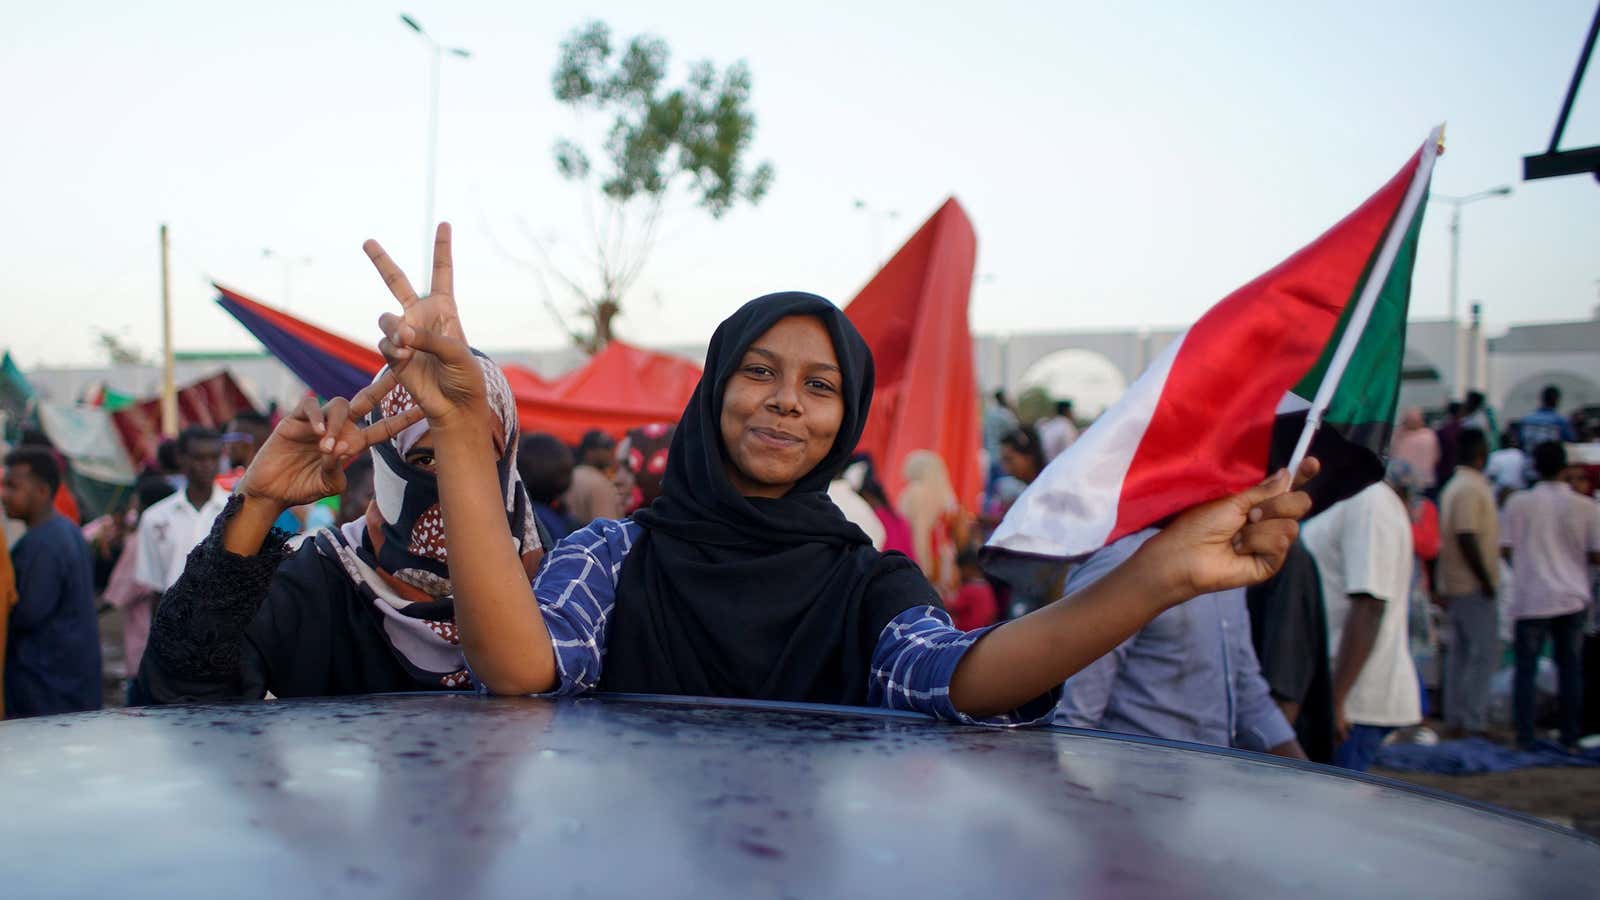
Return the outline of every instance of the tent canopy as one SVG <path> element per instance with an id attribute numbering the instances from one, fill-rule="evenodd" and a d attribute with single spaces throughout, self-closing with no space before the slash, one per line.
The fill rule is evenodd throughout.
<path id="1" fill-rule="evenodd" d="M 873 350 L 878 375 L 873 410 L 859 449 L 872 455 L 892 497 L 903 484 L 902 466 L 907 454 L 920 449 L 934 450 L 946 461 L 955 493 L 963 504 L 974 504 L 982 486 L 978 460 L 979 414 L 968 311 L 976 254 L 976 235 L 960 203 L 951 197 L 932 215 L 844 309 Z M 523 433 L 547 432 L 575 444 L 586 430 L 597 428 L 617 436 L 631 427 L 678 420 L 701 374 L 700 366 L 675 356 L 613 341 L 585 365 L 550 382 L 514 364 L 502 366 L 515 394 Z M 319 396 L 350 396 L 367 384 L 383 363 L 377 352 L 218 284 L 219 302 Z"/>
<path id="2" fill-rule="evenodd" d="M 522 433 L 547 432 L 569 443 L 577 443 L 585 431 L 596 428 L 618 435 L 633 427 L 677 420 L 700 376 L 700 368 L 686 359 L 614 341 L 583 366 L 551 382 L 523 366 L 501 365 L 516 398 Z M 364 387 L 384 364 L 378 351 L 323 329 L 222 285 L 214 285 L 220 293 L 217 301 L 314 392 L 322 397 L 351 396 Z"/>

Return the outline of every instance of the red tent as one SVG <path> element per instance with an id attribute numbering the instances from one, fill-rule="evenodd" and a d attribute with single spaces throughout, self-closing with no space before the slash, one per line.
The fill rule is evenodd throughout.
<path id="1" fill-rule="evenodd" d="M 873 350 L 877 377 L 872 413 L 859 447 L 873 456 L 886 489 L 894 497 L 904 482 L 901 469 L 906 455 L 921 448 L 936 451 L 945 460 L 956 495 L 964 505 L 974 504 L 983 486 L 979 463 L 980 426 L 972 340 L 968 324 L 968 307 L 975 263 L 976 237 L 969 219 L 957 201 L 952 197 L 919 229 L 844 310 Z"/>
<path id="2" fill-rule="evenodd" d="M 524 432 L 546 431 L 575 444 L 586 430 L 598 428 L 617 435 L 637 425 L 677 422 L 701 375 L 701 366 L 680 357 L 639 348 L 615 339 L 585 365 L 551 382 L 545 391 L 535 396 L 517 396 Z"/>

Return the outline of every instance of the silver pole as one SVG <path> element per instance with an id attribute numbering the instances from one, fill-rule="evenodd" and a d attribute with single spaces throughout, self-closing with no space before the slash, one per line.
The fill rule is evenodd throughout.
<path id="1" fill-rule="evenodd" d="M 432 52 L 430 82 L 429 142 L 425 185 L 426 195 L 422 250 L 417 271 L 422 281 L 424 297 L 431 290 L 432 250 L 434 226 L 435 186 L 438 146 L 440 68 L 443 48 L 430 40 Z"/>
<path id="2" fill-rule="evenodd" d="M 1462 203 L 1456 200 L 1452 205 L 1452 215 L 1450 227 L 1451 243 L 1449 296 L 1448 301 L 1448 318 L 1451 329 L 1452 351 L 1452 374 L 1450 392 L 1452 397 L 1462 396 L 1462 386 L 1467 380 L 1463 378 L 1462 339 L 1458 317 L 1459 265 L 1460 224 Z"/>

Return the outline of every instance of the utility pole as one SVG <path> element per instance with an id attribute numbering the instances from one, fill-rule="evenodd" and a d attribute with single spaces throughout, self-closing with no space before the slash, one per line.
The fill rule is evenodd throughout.
<path id="1" fill-rule="evenodd" d="M 1458 396 L 1464 387 L 1470 387 L 1471 376 L 1463 376 L 1464 361 L 1463 342 L 1465 337 L 1461 331 L 1458 300 L 1459 292 L 1459 271 L 1461 212 L 1462 206 L 1485 199 L 1510 195 L 1512 191 L 1510 186 L 1503 185 L 1470 195 L 1458 196 L 1439 194 L 1430 196 L 1430 201 L 1451 204 L 1452 212 L 1449 228 L 1450 238 L 1450 272 L 1448 306 L 1448 315 L 1452 333 L 1452 375 L 1450 389 L 1451 396 Z"/>
<path id="2" fill-rule="evenodd" d="M 446 47 L 438 42 L 412 17 L 402 14 L 399 19 L 427 43 L 430 51 L 430 84 L 427 169 L 425 183 L 425 206 L 423 252 L 417 270 L 417 281 L 425 287 L 424 294 L 431 290 L 433 247 L 436 223 L 434 216 L 439 120 L 439 90 L 441 61 L 446 53 L 458 58 L 467 59 L 471 57 L 470 51 L 459 47 Z"/>
<path id="3" fill-rule="evenodd" d="M 163 342 L 163 365 L 160 410 L 162 434 L 168 438 L 174 438 L 178 433 L 178 412 L 175 382 L 175 366 L 172 336 L 172 322 L 170 296 L 169 253 L 168 226 L 163 223 L 159 228 L 160 243 L 161 295 Z"/>

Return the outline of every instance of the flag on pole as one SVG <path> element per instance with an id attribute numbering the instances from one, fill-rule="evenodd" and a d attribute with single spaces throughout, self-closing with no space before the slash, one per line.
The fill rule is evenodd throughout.
<path id="1" fill-rule="evenodd" d="M 1054 459 L 1013 506 L 989 542 L 991 549 L 1035 556 L 1077 558 L 1190 507 L 1244 489 L 1309 450 L 1324 466 L 1309 488 L 1319 509 L 1381 479 L 1397 400 L 1412 272 L 1429 181 L 1442 136 L 1442 126 L 1378 192 L 1327 232 L 1271 270 L 1224 298 L 1163 352 L 1117 402 L 1063 454 Z"/>

